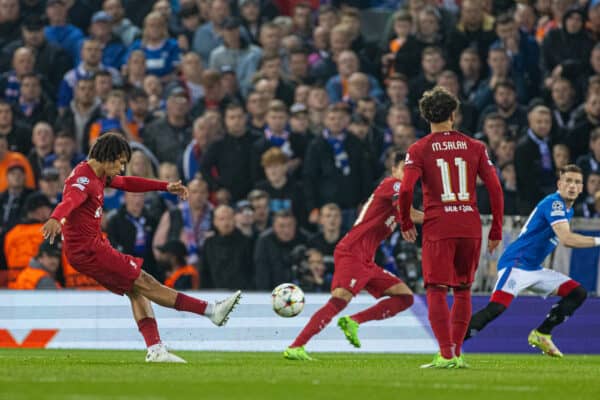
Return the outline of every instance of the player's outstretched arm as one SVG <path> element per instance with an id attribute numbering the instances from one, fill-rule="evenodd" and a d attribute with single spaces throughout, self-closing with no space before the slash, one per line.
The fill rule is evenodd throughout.
<path id="1" fill-rule="evenodd" d="M 600 237 L 596 237 L 586 236 L 575 233 L 570 230 L 570 227 L 567 221 L 555 223 L 552 226 L 552 227 L 556 235 L 562 244 L 568 247 L 579 248 L 587 248 L 591 247 L 600 246 Z"/>
<path id="2" fill-rule="evenodd" d="M 110 183 L 110 187 L 121 190 L 132 192 L 166 191 L 177 195 L 184 200 L 187 199 L 188 192 L 186 187 L 179 181 L 170 183 L 163 181 L 139 177 L 127 176 L 115 176 Z"/>
<path id="3" fill-rule="evenodd" d="M 50 244 L 53 244 L 55 237 L 61 233 L 62 226 L 60 222 L 53 218 L 51 218 L 43 225 L 42 230 L 44 240 L 49 240 Z"/>

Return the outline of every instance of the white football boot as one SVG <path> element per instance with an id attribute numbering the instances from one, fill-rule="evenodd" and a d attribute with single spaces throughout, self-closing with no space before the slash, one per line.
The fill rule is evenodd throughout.
<path id="1" fill-rule="evenodd" d="M 149 347 L 145 360 L 146 362 L 161 363 L 186 363 L 185 360 L 169 352 L 166 346 L 162 343 L 159 343 Z"/>
<path id="2" fill-rule="evenodd" d="M 241 297 L 241 292 L 242 291 L 238 290 L 231 296 L 223 300 L 217 302 L 212 305 L 210 314 L 205 314 L 215 325 L 220 326 L 225 325 L 228 320 L 230 314 L 239 302 Z"/>

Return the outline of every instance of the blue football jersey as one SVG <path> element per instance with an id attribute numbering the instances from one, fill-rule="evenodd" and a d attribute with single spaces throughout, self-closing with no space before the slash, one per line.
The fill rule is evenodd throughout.
<path id="1" fill-rule="evenodd" d="M 542 268 L 541 265 L 545 259 L 555 248 L 559 242 L 553 230 L 552 225 L 561 222 L 569 222 L 573 215 L 573 208 L 568 209 L 562 198 L 557 191 L 556 193 L 549 195 L 539 202 L 528 218 L 517 239 L 508 246 L 500 258 L 498 265 L 498 269 L 509 267 L 518 268 L 528 270 L 538 270 Z"/>

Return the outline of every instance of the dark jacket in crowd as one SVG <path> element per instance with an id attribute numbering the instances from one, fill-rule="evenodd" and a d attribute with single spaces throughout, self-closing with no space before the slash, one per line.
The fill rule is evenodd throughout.
<path id="1" fill-rule="evenodd" d="M 191 141 L 192 133 L 192 129 L 190 123 L 180 127 L 171 126 L 166 117 L 157 120 L 144 127 L 142 134 L 144 144 L 157 158 L 161 162 L 169 162 L 177 165 L 187 145 Z"/>
<path id="2" fill-rule="evenodd" d="M 303 233 L 298 230 L 294 239 L 288 242 L 281 242 L 277 237 L 272 229 L 268 229 L 260 235 L 256 243 L 254 254 L 255 276 L 256 290 L 272 290 L 274 287 L 283 282 L 289 282 L 292 278 L 292 266 L 293 262 L 291 254 L 295 247 L 305 243 L 306 239 Z"/>
<path id="3" fill-rule="evenodd" d="M 264 136 L 264 130 L 253 145 L 251 151 L 252 181 L 257 182 L 265 178 L 264 170 L 261 164 L 262 155 L 274 145 Z M 290 144 L 293 154 L 293 158 L 299 158 L 303 160 L 310 140 L 312 137 L 305 135 L 291 132 L 289 138 Z"/>
<path id="4" fill-rule="evenodd" d="M 211 144 L 208 148 L 201 169 L 203 177 L 208 182 L 211 192 L 223 188 L 227 189 L 232 194 L 232 201 L 243 199 L 252 188 L 251 172 L 250 151 L 255 138 L 246 132 L 243 136 L 238 138 L 228 134 L 223 138 Z"/>
<path id="5" fill-rule="evenodd" d="M 202 288 L 236 289 L 252 289 L 254 285 L 253 244 L 252 239 L 245 236 L 236 228 L 233 233 L 227 236 L 223 236 L 217 233 L 207 239 L 204 244 L 200 269 L 201 271 L 201 284 Z"/>
<path id="6" fill-rule="evenodd" d="M 306 206 L 309 213 L 313 208 L 318 208 L 327 203 L 332 202 L 337 204 L 343 209 L 349 209 L 354 208 L 368 196 L 373 186 L 373 179 L 368 157 L 361 142 L 351 134 L 346 134 L 345 149 L 348 155 L 350 170 L 350 174 L 344 175 L 340 168 L 336 167 L 332 146 L 321 136 L 317 137 L 309 146 L 306 153 L 304 165 L 304 187 Z"/>
<path id="7" fill-rule="evenodd" d="M 136 228 L 133 221 L 133 217 L 127 212 L 124 205 L 109 217 L 107 224 L 107 234 L 112 246 L 119 251 L 134 256 L 144 258 L 143 269 L 152 275 L 162 283 L 164 280 L 164 271 L 158 271 L 152 249 L 152 240 L 158 224 L 158 220 L 145 210 L 143 210 L 141 218 L 136 221 L 143 223 L 145 235 L 145 248 L 142 254 L 136 252 Z"/>

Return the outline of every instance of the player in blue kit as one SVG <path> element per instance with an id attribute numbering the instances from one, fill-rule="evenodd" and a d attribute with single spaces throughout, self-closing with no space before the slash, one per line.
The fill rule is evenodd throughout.
<path id="1" fill-rule="evenodd" d="M 573 164 L 562 167 L 557 185 L 559 190 L 540 201 L 530 215 L 517 239 L 509 245 L 498 261 L 498 279 L 488 305 L 472 317 L 465 340 L 474 336 L 488 324 L 504 312 L 514 298 L 523 290 L 528 289 L 545 297 L 555 294 L 563 298 L 552 307 L 546 318 L 538 328 L 531 331 L 528 337 L 529 344 L 540 349 L 544 353 L 553 357 L 563 357 L 562 352 L 552 343 L 551 334 L 552 329 L 567 319 L 586 300 L 587 292 L 580 284 L 563 274 L 553 270 L 545 269 L 541 265 L 545 259 L 555 248 L 560 240 L 566 247 L 585 248 L 600 246 L 600 237 L 589 237 L 571 232 L 569 222 L 573 215 L 573 204 L 583 189 L 583 176 L 580 168 Z"/>

